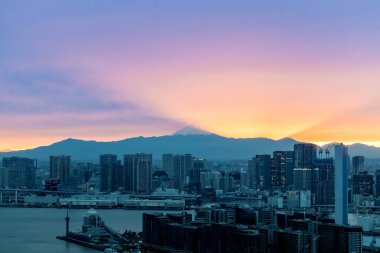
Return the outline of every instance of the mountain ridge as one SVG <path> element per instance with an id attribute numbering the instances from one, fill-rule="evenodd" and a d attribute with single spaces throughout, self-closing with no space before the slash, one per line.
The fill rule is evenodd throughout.
<path id="1" fill-rule="evenodd" d="M 163 153 L 190 153 L 196 156 L 212 160 L 238 160 L 249 159 L 257 154 L 271 154 L 275 151 L 282 150 L 292 150 L 295 143 L 303 143 L 291 138 L 284 138 L 279 140 L 275 140 L 268 138 L 235 138 L 225 137 L 210 133 L 211 134 L 172 135 L 168 135 L 148 137 L 134 137 L 116 141 L 102 142 L 69 138 L 52 144 L 47 146 L 42 146 L 30 149 L 7 152 L 0 152 L 0 158 L 4 157 L 15 156 L 34 158 L 43 161 L 47 161 L 50 155 L 72 155 L 72 160 L 81 161 L 97 161 L 100 154 L 104 154 L 108 153 L 115 154 L 121 159 L 123 154 L 132 153 L 153 153 L 153 160 L 160 160 Z M 349 151 L 351 156 L 358 155 L 363 155 L 369 158 L 380 158 L 380 148 L 359 143 L 350 146 Z"/>

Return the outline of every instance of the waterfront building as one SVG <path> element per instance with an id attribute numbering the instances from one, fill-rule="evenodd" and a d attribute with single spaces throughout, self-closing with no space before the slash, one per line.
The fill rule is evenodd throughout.
<path id="1" fill-rule="evenodd" d="M 5 187 L 14 188 L 28 188 L 32 189 L 36 187 L 36 161 L 32 159 L 27 158 L 15 157 L 2 158 L 2 164 L 3 168 L 2 170 L 1 185 Z"/>
<path id="2" fill-rule="evenodd" d="M 116 170 L 118 166 L 117 157 L 116 155 L 108 154 L 103 154 L 105 155 L 100 155 L 100 191 L 103 192 L 111 192 L 116 190 Z"/>
<path id="3" fill-rule="evenodd" d="M 69 230 L 69 223 L 70 219 L 67 214 L 65 219 L 66 223 L 66 236 L 58 236 L 57 239 L 59 239 L 74 243 L 94 249 L 109 252 L 105 249 L 115 249 L 111 252 L 120 252 L 128 243 L 126 239 L 120 234 L 111 228 L 107 226 L 97 211 L 92 208 L 84 215 L 83 221 L 82 228 L 80 232 L 74 232 Z"/>
<path id="4" fill-rule="evenodd" d="M 63 183 L 69 178 L 71 170 L 71 156 L 63 155 L 59 156 L 50 156 L 50 178 L 53 179 L 59 179 L 61 183 Z"/>
<path id="5" fill-rule="evenodd" d="M 164 215 L 161 213 L 149 214 L 145 213 L 143 216 L 143 242 L 145 247 L 158 250 L 163 249 L 172 252 L 176 251 L 200 253 L 213 252 L 221 252 L 264 253 L 266 248 L 266 239 L 264 234 L 260 234 L 257 230 L 248 229 L 247 227 L 241 227 L 229 224 L 220 223 L 212 223 L 201 221 L 208 219 L 206 213 L 204 213 L 205 218 L 201 218 L 197 221 L 191 222 L 191 217 L 185 213 L 179 214 L 174 218 L 169 215 Z"/>
<path id="6" fill-rule="evenodd" d="M 335 173 L 335 223 L 342 225 L 348 224 L 348 148 L 342 144 L 335 145 L 335 157 L 334 161 Z"/>

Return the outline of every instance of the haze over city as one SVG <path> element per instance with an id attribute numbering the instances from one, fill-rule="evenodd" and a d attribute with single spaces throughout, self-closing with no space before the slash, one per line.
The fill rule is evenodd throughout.
<path id="1" fill-rule="evenodd" d="M 46 145 L 69 137 L 87 140 L 110 141 L 135 136 L 167 135 L 189 124 L 225 137 L 266 137 L 276 139 L 291 137 L 299 141 L 325 143 L 337 141 L 348 143 L 359 142 L 380 146 L 379 117 L 379 85 L 380 43 L 378 34 L 380 22 L 378 1 L 267 1 L 263 2 L 255 1 L 111 1 L 40 1 L 0 1 L 0 121 L 0 150 L 14 150 Z"/>

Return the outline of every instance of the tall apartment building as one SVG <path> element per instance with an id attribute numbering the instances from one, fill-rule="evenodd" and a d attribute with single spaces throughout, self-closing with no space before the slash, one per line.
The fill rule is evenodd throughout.
<path id="1" fill-rule="evenodd" d="M 173 158 L 173 166 L 174 182 L 174 186 L 176 189 L 183 190 L 186 183 L 186 178 L 190 170 L 193 166 L 193 156 L 190 154 L 175 154 Z"/>
<path id="2" fill-rule="evenodd" d="M 173 154 L 163 154 L 162 157 L 162 168 L 167 174 L 169 178 L 173 178 L 174 173 L 173 170 L 174 162 L 173 158 Z"/>
<path id="3" fill-rule="evenodd" d="M 100 191 L 103 192 L 110 192 L 115 191 L 117 187 L 116 180 L 116 171 L 118 166 L 117 157 L 116 155 L 110 154 L 102 154 L 104 155 L 100 155 Z"/>
<path id="4" fill-rule="evenodd" d="M 59 179 L 61 183 L 65 182 L 68 178 L 70 174 L 71 168 L 71 156 L 63 155 L 59 156 L 50 156 L 50 178 L 53 179 Z"/>
<path id="5" fill-rule="evenodd" d="M 136 154 L 130 154 L 124 155 L 124 174 L 125 176 L 124 181 L 125 189 L 130 192 L 137 194 L 148 193 L 152 192 L 152 154 L 140 153 Z"/>

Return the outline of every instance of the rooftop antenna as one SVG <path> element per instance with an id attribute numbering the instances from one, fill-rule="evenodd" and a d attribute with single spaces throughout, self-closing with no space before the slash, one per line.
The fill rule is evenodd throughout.
<path id="1" fill-rule="evenodd" d="M 323 157 L 323 150 L 321 147 L 319 150 L 319 156 L 321 160 Z"/>

